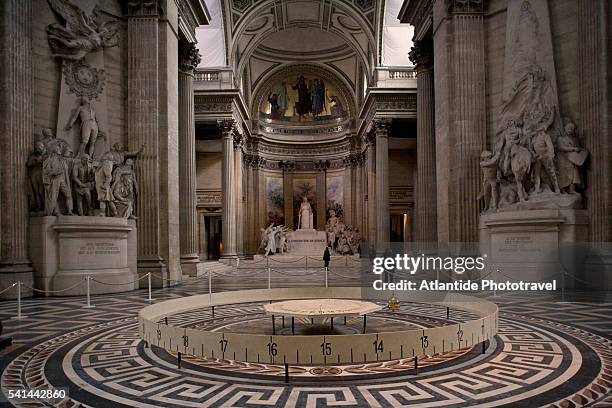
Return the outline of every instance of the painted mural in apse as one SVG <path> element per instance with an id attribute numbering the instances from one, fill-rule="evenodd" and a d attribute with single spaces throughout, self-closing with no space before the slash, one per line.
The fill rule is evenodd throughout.
<path id="1" fill-rule="evenodd" d="M 269 122 L 285 122 L 302 124 L 312 122 L 324 122 L 344 119 L 347 115 L 347 103 L 340 95 L 334 84 L 319 77 L 310 75 L 298 75 L 297 77 L 289 76 L 276 83 L 264 97 L 260 107 L 260 119 Z"/>
<path id="2" fill-rule="evenodd" d="M 343 206 L 344 180 L 343 176 L 339 175 L 328 174 L 326 180 L 326 188 L 327 190 L 326 195 L 327 201 L 326 199 L 327 212 L 326 216 L 328 219 L 330 210 L 334 210 L 335 214 L 338 218 L 342 218 L 343 212 Z"/>
<path id="3" fill-rule="evenodd" d="M 267 212 L 268 224 L 272 223 L 275 225 L 281 225 L 285 223 L 284 214 L 284 202 L 283 183 L 283 179 L 278 177 L 266 177 L 266 196 Z"/>
<path id="4" fill-rule="evenodd" d="M 293 207 L 294 225 L 298 226 L 299 209 L 302 201 L 302 197 L 306 196 L 313 210 L 313 216 L 314 228 L 317 228 L 316 222 L 317 218 L 317 201 L 316 182 L 316 178 L 294 177 L 293 180 Z"/>

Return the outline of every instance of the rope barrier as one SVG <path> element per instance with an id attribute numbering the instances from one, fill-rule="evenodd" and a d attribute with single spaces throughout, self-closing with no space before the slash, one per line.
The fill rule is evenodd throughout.
<path id="1" fill-rule="evenodd" d="M 23 286 L 38 293 L 60 293 L 68 291 L 77 287 L 81 285 L 85 282 L 86 278 L 82 278 L 84 279 L 80 281 L 73 285 L 73 286 L 59 290 L 42 290 L 32 287 L 29 286 L 22 282 L 21 283 Z"/>
<path id="2" fill-rule="evenodd" d="M 273 258 L 268 258 L 271 260 L 278 263 L 283 264 L 287 264 L 296 263 L 304 259 L 305 259 L 309 258 L 305 256 L 302 257 L 297 259 L 298 260 L 288 261 L 286 262 L 277 260 Z"/>
<path id="3" fill-rule="evenodd" d="M 287 273 L 283 271 L 271 268 L 270 269 L 270 270 L 286 276 L 298 277 L 303 276 L 313 275 L 313 274 L 317 273 L 318 270 L 312 270 L 312 272 L 306 271 L 306 269 L 303 273 L 297 274 L 293 274 Z"/>
<path id="4" fill-rule="evenodd" d="M 120 283 L 110 283 L 98 281 L 98 280 L 92 277 L 90 279 L 95 282 L 101 284 L 111 286 L 121 286 L 135 283 L 147 277 L 147 275 L 143 275 L 142 277 L 138 278 L 137 279 L 130 282 Z"/>
<path id="5" fill-rule="evenodd" d="M 2 294 L 12 288 L 16 286 L 17 284 L 17 282 L 14 283 L 5 288 L 4 290 L 0 291 L 0 294 Z"/>

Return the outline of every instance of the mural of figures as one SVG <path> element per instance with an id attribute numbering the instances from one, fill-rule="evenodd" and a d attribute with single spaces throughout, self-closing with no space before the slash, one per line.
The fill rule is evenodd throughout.
<path id="1" fill-rule="evenodd" d="M 279 177 L 266 177 L 266 197 L 268 220 L 268 224 L 281 225 L 285 223 L 284 212 L 283 179 Z"/>
<path id="2" fill-rule="evenodd" d="M 337 217 L 342 217 L 343 213 L 343 202 L 344 180 L 343 176 L 339 175 L 331 175 L 327 174 L 326 185 L 327 190 L 326 195 L 327 201 L 326 199 L 327 213 L 329 217 L 329 210 L 333 210 Z"/>
<path id="3" fill-rule="evenodd" d="M 311 75 L 301 75 L 295 76 L 291 75 L 284 78 L 273 86 L 264 96 L 260 109 L 260 118 L 270 122 L 274 121 L 303 123 L 314 122 L 322 122 L 347 117 L 347 103 L 339 94 L 338 90 L 333 83 Z"/>
<path id="4" fill-rule="evenodd" d="M 293 182 L 293 209 L 294 225 L 298 225 L 298 220 L 300 212 L 300 207 L 303 201 L 303 197 L 306 197 L 312 209 L 314 224 L 313 226 L 316 230 L 317 205 L 316 178 L 312 177 L 308 178 L 304 177 L 294 177 Z"/>

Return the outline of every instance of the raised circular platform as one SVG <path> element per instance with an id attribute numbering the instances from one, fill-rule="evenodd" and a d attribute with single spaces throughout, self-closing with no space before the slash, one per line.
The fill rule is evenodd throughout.
<path id="1" fill-rule="evenodd" d="M 371 302 L 358 300 L 340 299 L 326 298 L 328 299 L 311 299 L 291 300 L 272 303 L 263 306 L 268 315 L 284 316 L 314 318 L 319 318 L 343 316 L 360 316 L 377 311 L 382 310 L 384 307 Z"/>

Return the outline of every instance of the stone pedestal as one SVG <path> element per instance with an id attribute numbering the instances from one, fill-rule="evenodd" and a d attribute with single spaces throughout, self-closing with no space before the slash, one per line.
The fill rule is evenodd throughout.
<path id="1" fill-rule="evenodd" d="M 561 287 L 562 271 L 565 270 L 565 288 L 574 288 L 574 276 L 580 275 L 580 268 L 575 268 L 577 259 L 571 259 L 580 255 L 576 248 L 588 239 L 588 214 L 586 210 L 564 209 L 543 209 L 541 210 L 530 210 L 502 212 L 481 215 L 479 224 L 480 238 L 480 252 L 487 255 L 486 271 L 499 269 L 499 273 L 490 275 L 500 281 L 516 281 L 521 280 L 528 281 L 557 280 L 557 288 Z"/>
<path id="2" fill-rule="evenodd" d="M 138 283 L 133 281 L 138 278 L 137 267 L 137 234 L 134 221 L 120 218 L 92 217 L 46 216 L 48 217 L 31 217 L 29 245 L 33 265 L 35 269 L 35 288 L 48 291 L 58 291 L 66 289 L 78 283 L 84 282 L 74 288 L 60 293 L 46 294 L 56 296 L 86 295 L 85 277 L 89 275 L 93 279 L 90 283 L 91 294 L 113 293 L 133 290 L 138 287 Z"/>
<path id="3" fill-rule="evenodd" d="M 323 231 L 318 231 L 314 229 L 300 229 L 293 232 L 288 233 L 288 238 L 290 253 L 292 255 L 305 256 L 303 255 L 316 256 L 322 256 L 325 250 L 326 244 L 326 233 Z"/>

